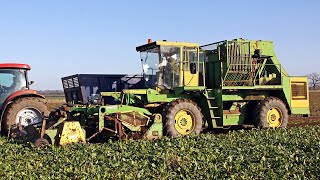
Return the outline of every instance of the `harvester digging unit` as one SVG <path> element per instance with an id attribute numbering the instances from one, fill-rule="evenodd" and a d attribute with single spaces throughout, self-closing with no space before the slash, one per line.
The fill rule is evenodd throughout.
<path id="1" fill-rule="evenodd" d="M 137 47 L 136 51 L 140 52 L 145 82 L 153 86 L 143 89 L 125 89 L 120 92 L 101 92 L 99 98 L 95 97 L 85 104 L 78 103 L 63 107 L 50 115 L 48 120 L 44 121 L 41 132 L 41 138 L 37 140 L 36 145 L 49 144 L 63 145 L 68 143 L 95 140 L 120 139 L 130 138 L 135 139 L 157 139 L 165 135 L 174 137 L 195 134 L 199 134 L 203 129 L 228 128 L 247 124 L 262 128 L 270 128 L 286 127 L 288 122 L 288 115 L 293 114 L 309 115 L 308 77 L 290 77 L 281 65 L 274 52 L 273 43 L 269 41 L 236 39 L 218 42 L 202 46 L 192 43 L 159 41 L 153 42 Z M 103 101 L 104 97 L 112 97 L 119 101 L 112 106 L 108 101 Z"/>

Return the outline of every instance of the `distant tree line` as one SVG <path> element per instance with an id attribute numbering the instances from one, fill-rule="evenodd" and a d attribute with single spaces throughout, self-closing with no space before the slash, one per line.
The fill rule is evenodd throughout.
<path id="1" fill-rule="evenodd" d="M 63 96 L 64 92 L 63 90 L 40 90 L 38 91 L 40 94 L 47 95 L 58 95 L 62 94 Z"/>

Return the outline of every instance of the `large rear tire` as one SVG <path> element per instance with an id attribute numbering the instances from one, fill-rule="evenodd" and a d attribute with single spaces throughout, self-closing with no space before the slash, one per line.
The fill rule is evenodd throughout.
<path id="1" fill-rule="evenodd" d="M 173 101 L 168 105 L 165 118 L 165 131 L 167 135 L 174 137 L 191 135 L 192 134 L 198 134 L 202 131 L 203 117 L 203 116 L 200 109 L 195 102 L 192 101 L 188 99 L 179 99 L 174 101 Z"/>
<path id="2" fill-rule="evenodd" d="M 285 104 L 279 99 L 275 97 L 269 97 L 264 100 L 260 104 L 257 117 L 256 126 L 260 128 L 286 128 L 287 126 L 288 120 L 289 114 L 288 116 L 288 111 Z"/>
<path id="3" fill-rule="evenodd" d="M 45 103 L 43 99 L 35 97 L 26 97 L 24 98 L 20 98 L 16 100 L 11 104 L 9 105 L 5 111 L 5 113 L 2 120 L 2 131 L 6 136 L 12 130 L 17 128 L 19 124 L 20 118 L 21 120 L 21 124 L 22 126 L 26 126 L 36 124 L 38 123 L 40 126 L 43 119 L 43 115 L 48 117 L 49 113 L 49 112 Z"/>

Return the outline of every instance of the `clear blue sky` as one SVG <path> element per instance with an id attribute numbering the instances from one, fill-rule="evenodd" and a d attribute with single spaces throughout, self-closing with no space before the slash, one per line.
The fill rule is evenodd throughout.
<path id="1" fill-rule="evenodd" d="M 256 1 L 242 0 L 216 1 L 160 0 L 156 1 L 144 0 L 111 1 L 103 0 L 25 0 L 0 0 L 0 62 L 8 62 L 29 63 L 32 67 L 31 78 L 36 81 L 32 88 L 41 89 L 62 89 L 60 81 L 61 77 L 78 73 L 126 73 L 133 74 L 142 72 L 138 54 L 135 50 L 136 46 L 146 43 L 147 39 L 195 42 L 203 44 L 228 39 L 238 38 L 274 40 L 275 44 L 275 51 L 281 63 L 291 75 L 303 75 L 313 72 L 320 72 L 320 1 L 290 1 L 270 0 Z"/>

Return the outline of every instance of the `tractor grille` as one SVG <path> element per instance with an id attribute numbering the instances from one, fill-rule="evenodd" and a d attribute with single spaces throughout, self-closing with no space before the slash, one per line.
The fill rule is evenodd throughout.
<path id="1" fill-rule="evenodd" d="M 307 86 L 306 82 L 291 82 L 292 98 L 292 100 L 306 100 L 307 98 Z"/>

